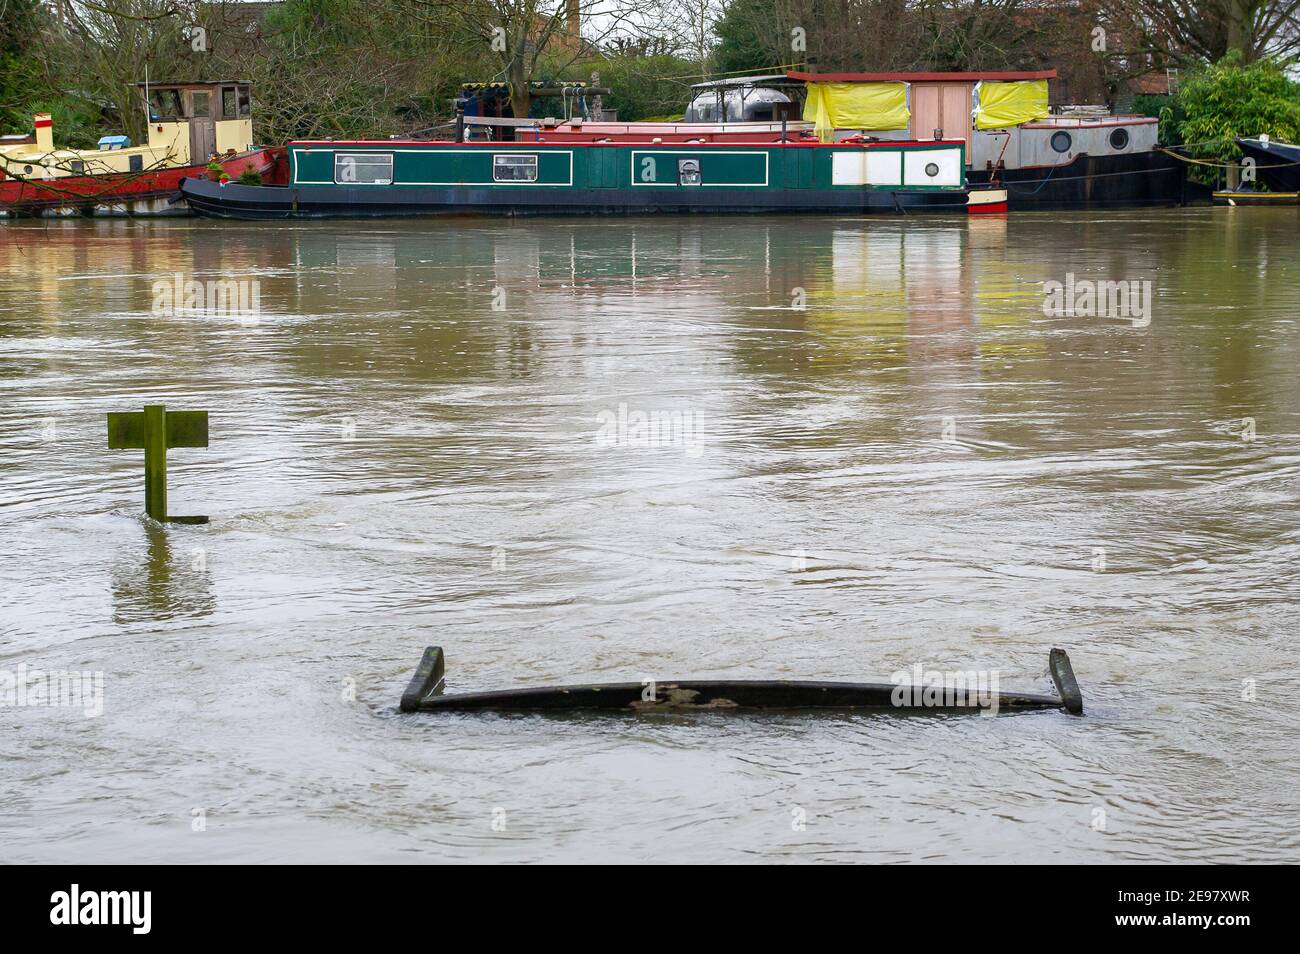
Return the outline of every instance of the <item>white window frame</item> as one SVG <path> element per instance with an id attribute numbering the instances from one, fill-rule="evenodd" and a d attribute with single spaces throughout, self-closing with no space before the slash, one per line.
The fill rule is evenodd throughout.
<path id="1" fill-rule="evenodd" d="M 344 152 L 336 152 L 334 156 L 334 163 L 333 176 L 335 184 L 350 186 L 383 185 L 393 185 L 394 153 L 390 152 L 378 153 Z M 366 160 L 386 160 L 389 168 L 389 177 L 385 180 L 361 181 L 348 181 L 339 179 L 339 167 L 340 159 L 351 159 L 355 161 Z"/>
<path id="2" fill-rule="evenodd" d="M 509 153 L 493 153 L 493 183 L 515 184 L 530 183 L 536 183 L 539 176 L 540 167 L 539 154 L 531 153 L 507 152 Z M 526 162 L 500 162 L 504 159 L 520 160 L 518 159 L 531 160 L 531 166 L 532 174 L 531 178 L 499 178 L 496 171 L 500 168 L 529 168 L 530 164 Z"/>

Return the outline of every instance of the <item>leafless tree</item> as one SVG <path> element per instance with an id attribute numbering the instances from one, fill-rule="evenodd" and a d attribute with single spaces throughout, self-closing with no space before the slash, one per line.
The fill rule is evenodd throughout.
<path id="1" fill-rule="evenodd" d="M 1099 5 L 1099 12 L 1133 47 L 1166 64 L 1196 60 L 1214 63 L 1232 50 L 1238 51 L 1243 61 L 1249 63 L 1266 56 L 1288 57 L 1300 53 L 1300 0 L 1126 0 L 1119 2 L 1109 1 Z"/>
<path id="2" fill-rule="evenodd" d="M 424 19 L 435 24 L 453 22 L 465 25 L 475 34 L 499 69 L 497 76 L 509 84 L 512 110 L 516 117 L 527 116 L 532 100 L 531 84 L 543 75 L 557 75 L 593 54 L 614 36 L 625 35 L 636 14 L 645 9 L 652 0 L 408 0 Z"/>

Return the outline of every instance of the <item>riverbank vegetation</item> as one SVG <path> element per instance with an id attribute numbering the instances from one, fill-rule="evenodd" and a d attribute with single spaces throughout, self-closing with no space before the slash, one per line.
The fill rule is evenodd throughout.
<path id="1" fill-rule="evenodd" d="M 59 142 L 86 147 L 105 132 L 124 130 L 137 142 L 145 133 L 136 82 L 238 78 L 253 81 L 258 139 L 270 143 L 305 137 L 348 138 L 434 130 L 453 119 L 452 101 L 463 82 L 506 83 L 515 115 L 538 110 L 531 91 L 558 81 L 595 81 L 613 91 L 602 103 L 625 121 L 681 115 L 692 83 L 739 73 L 805 68 L 823 71 L 1057 69 L 1053 101 L 1111 105 L 1162 115 L 1165 140 L 1191 143 L 1262 132 L 1293 141 L 1300 135 L 1300 95 L 1285 70 L 1300 47 L 1300 0 L 1149 0 L 1121 5 L 1102 0 L 472 0 L 283 0 L 274 3 L 203 0 L 0 0 L 0 132 L 28 131 L 34 111 L 53 111 Z M 1232 148 L 1218 143 L 1206 155 L 1228 156 Z"/>

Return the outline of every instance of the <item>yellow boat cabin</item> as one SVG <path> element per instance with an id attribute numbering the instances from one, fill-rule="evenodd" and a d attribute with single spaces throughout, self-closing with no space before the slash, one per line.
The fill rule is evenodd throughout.
<path id="1" fill-rule="evenodd" d="M 148 119 L 147 144 L 132 146 L 125 136 L 104 136 L 95 150 L 55 149 L 52 115 L 40 112 L 34 116 L 35 136 L 0 142 L 0 170 L 6 177 L 34 181 L 69 177 L 119 174 L 205 164 L 216 157 L 243 154 L 253 148 L 250 84 L 243 81 L 217 81 L 213 82 L 137 84 Z"/>

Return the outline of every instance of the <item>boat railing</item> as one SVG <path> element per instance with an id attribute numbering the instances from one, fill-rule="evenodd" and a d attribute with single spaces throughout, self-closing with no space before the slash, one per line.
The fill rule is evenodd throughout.
<path id="1" fill-rule="evenodd" d="M 1067 127 L 1081 127 L 1085 126 L 1130 124 L 1134 122 L 1149 121 L 1158 121 L 1153 117 L 1137 114 L 1061 115 L 1056 114 L 1022 124 L 1028 127 L 1058 126 Z"/>

